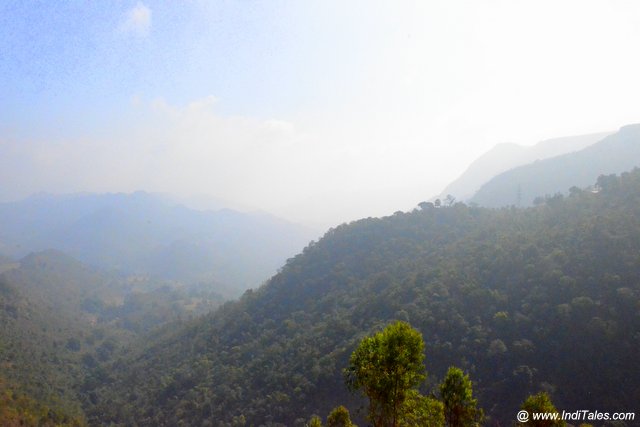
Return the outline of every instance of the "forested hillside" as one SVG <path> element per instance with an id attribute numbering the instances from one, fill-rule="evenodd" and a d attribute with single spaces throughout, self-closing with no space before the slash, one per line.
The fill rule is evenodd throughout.
<path id="1" fill-rule="evenodd" d="M 640 372 L 637 368 L 637 350 L 640 344 L 640 169 L 617 176 L 599 177 L 596 192 L 574 189 L 568 197 L 555 196 L 532 208 L 494 210 L 460 204 L 439 208 L 431 207 L 378 219 L 368 218 L 333 229 L 286 264 L 263 288 L 245 293 L 241 299 L 187 325 L 161 331 L 99 367 L 100 381 L 87 382 L 82 390 L 93 397 L 85 408 L 91 423 L 127 425 L 303 425 L 311 414 L 325 415 L 334 407 L 343 403 L 362 424 L 362 400 L 347 393 L 342 372 L 359 340 L 394 320 L 406 320 L 424 336 L 428 378 L 420 391 L 431 393 L 451 364 L 469 373 L 489 424 L 509 425 L 527 395 L 546 390 L 560 410 L 592 408 L 601 411 L 632 411 L 640 400 Z"/>
<path id="2" fill-rule="evenodd" d="M 27 256 L 18 262 L 4 263 L 5 269 L 0 275 L 0 425 L 72 425 L 84 421 L 82 401 L 91 397 L 80 392 L 79 387 L 83 384 L 88 373 L 95 375 L 95 368 L 108 361 L 126 344 L 161 325 L 205 313 L 219 305 L 223 299 L 218 295 L 198 289 L 188 289 L 175 283 L 154 281 L 138 277 L 120 277 L 97 271 L 58 251 L 48 251 Z"/>

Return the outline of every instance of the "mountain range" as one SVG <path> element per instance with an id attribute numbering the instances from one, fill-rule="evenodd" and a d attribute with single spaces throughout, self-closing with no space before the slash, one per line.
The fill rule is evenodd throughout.
<path id="1" fill-rule="evenodd" d="M 523 146 L 511 143 L 503 143 L 497 145 L 474 161 L 469 166 L 462 175 L 445 187 L 438 197 L 443 199 L 450 194 L 462 201 L 467 201 L 479 190 L 481 186 L 494 177 L 511 169 L 540 160 L 578 151 L 599 141 L 613 132 L 609 132 L 550 139 L 540 142 L 533 146 Z"/>
<path id="2" fill-rule="evenodd" d="M 581 188 L 592 184 L 598 176 L 622 173 L 640 165 L 640 124 L 626 125 L 616 132 L 591 134 L 587 135 L 559 138 L 543 141 L 532 147 L 524 147 L 514 144 L 499 144 L 473 162 L 461 176 L 445 187 L 441 194 L 431 199 L 446 199 L 450 194 L 456 200 L 488 207 L 521 206 L 531 206 L 535 199 L 541 200 L 559 193 L 567 194 L 571 187 Z"/>
<path id="3" fill-rule="evenodd" d="M 483 185 L 468 201 L 489 207 L 498 207 L 510 205 L 530 206 L 536 197 L 552 196 L 558 193 L 566 193 L 571 186 L 581 188 L 594 183 L 594 179 L 601 175 L 618 174 L 640 165 L 640 124 L 626 126 L 598 142 L 578 151 L 537 161 L 511 169 L 494 177 Z"/>
<path id="4" fill-rule="evenodd" d="M 31 252 L 52 249 L 60 250 L 90 265 L 124 274 L 137 274 L 192 283 L 200 282 L 209 283 L 230 295 L 237 295 L 245 289 L 257 286 L 272 275 L 285 260 L 301 250 L 315 235 L 314 231 L 262 213 L 243 213 L 227 209 L 212 211 L 200 211 L 167 202 L 164 197 L 142 192 L 130 194 L 86 194 L 63 196 L 40 194 L 18 202 L 0 204 L 0 253 L 17 259 Z"/>

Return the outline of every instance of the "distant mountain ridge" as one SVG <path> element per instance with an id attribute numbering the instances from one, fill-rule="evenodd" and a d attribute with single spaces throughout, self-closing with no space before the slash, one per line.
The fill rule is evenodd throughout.
<path id="1" fill-rule="evenodd" d="M 531 147 L 508 143 L 503 143 L 497 145 L 474 161 L 465 171 L 462 175 L 445 187 L 438 197 L 443 198 L 450 194 L 462 201 L 468 200 L 479 190 L 481 186 L 497 175 L 513 168 L 530 163 L 534 161 L 552 157 L 582 149 L 603 139 L 613 132 L 605 132 L 551 139 L 542 141 Z"/>
<path id="2" fill-rule="evenodd" d="M 105 269 L 189 282 L 216 282 L 238 291 L 257 286 L 276 272 L 286 259 L 301 250 L 315 234 L 310 230 L 263 213 L 243 213 L 227 209 L 215 211 L 199 211 L 166 202 L 166 198 L 143 192 L 129 194 L 85 194 L 62 196 L 40 194 L 18 202 L 0 204 L 0 254 L 18 258 L 34 251 L 57 249 L 65 252 L 83 262 Z"/>
<path id="3" fill-rule="evenodd" d="M 617 174 L 640 166 L 640 123 L 623 127 L 617 132 L 606 137 L 600 141 L 581 150 L 533 162 L 507 171 L 497 175 L 483 185 L 469 201 L 487 207 L 499 207 L 511 205 L 522 206 L 530 206 L 536 197 L 565 193 L 572 187 L 586 187 L 593 183 L 599 175 Z"/>

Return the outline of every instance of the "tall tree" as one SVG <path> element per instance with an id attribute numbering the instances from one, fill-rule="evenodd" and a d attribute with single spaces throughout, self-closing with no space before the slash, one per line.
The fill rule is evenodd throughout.
<path id="1" fill-rule="evenodd" d="M 443 381 L 440 386 L 440 393 L 444 405 L 445 421 L 447 426 L 452 427 L 466 427 L 477 426 L 482 422 L 483 416 L 483 411 L 477 407 L 477 399 L 473 398 L 472 385 L 468 375 L 464 374 L 462 370 L 456 367 L 450 367 Z"/>
<path id="2" fill-rule="evenodd" d="M 353 391 L 360 390 L 369 398 L 369 412 L 368 417 L 375 427 L 394 427 L 399 426 L 403 413 L 406 409 L 405 404 L 411 390 L 415 389 L 426 377 L 423 362 L 424 343 L 420 332 L 412 328 L 408 323 L 399 321 L 388 326 L 381 332 L 363 339 L 351 356 L 349 366 L 345 372 L 348 387 Z"/>
<path id="3" fill-rule="evenodd" d="M 537 394 L 528 396 L 521 406 L 522 410 L 527 411 L 529 418 L 527 422 L 521 423 L 521 425 L 539 427 L 562 427 L 567 424 L 562 420 L 534 420 L 532 414 L 537 413 L 542 414 L 544 413 L 549 414 L 558 413 L 558 411 L 552 402 L 549 396 L 546 392 L 541 392 Z"/>
<path id="4" fill-rule="evenodd" d="M 332 410 L 327 419 L 327 427 L 358 427 L 351 422 L 349 411 L 343 406 L 338 406 Z"/>

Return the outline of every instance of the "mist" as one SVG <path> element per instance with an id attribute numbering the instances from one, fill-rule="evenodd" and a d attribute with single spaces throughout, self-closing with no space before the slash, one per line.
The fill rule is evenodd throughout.
<path id="1" fill-rule="evenodd" d="M 264 210 L 300 223 L 328 226 L 362 217 L 387 215 L 435 196 L 476 158 L 503 141 L 530 145 L 547 138 L 616 130 L 624 124 L 640 121 L 634 101 L 640 96 L 640 59 L 632 53 L 640 40 L 640 10 L 634 2 L 536 2 L 492 2 L 481 6 L 473 2 L 350 2 L 278 3 L 276 7 L 258 3 L 202 4 L 198 2 L 172 6 L 154 2 L 138 2 L 116 8 L 101 6 L 48 5 L 37 10 L 25 4 L 3 12 L 0 48 L 2 52 L 0 106 L 0 198 L 6 202 L 43 191 L 55 193 L 148 191 L 173 194 L 180 197 L 207 196 L 250 210 Z"/>

